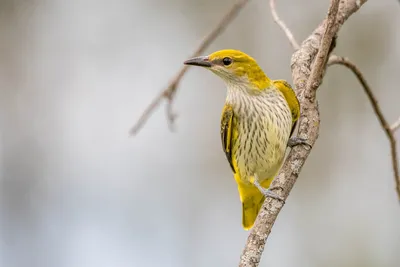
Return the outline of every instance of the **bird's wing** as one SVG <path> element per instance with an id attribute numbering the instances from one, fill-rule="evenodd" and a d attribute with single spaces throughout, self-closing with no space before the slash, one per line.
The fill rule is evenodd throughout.
<path id="1" fill-rule="evenodd" d="M 222 146 L 225 153 L 228 161 L 234 173 L 235 173 L 235 169 L 232 162 L 232 148 L 233 126 L 233 121 L 234 113 L 233 109 L 230 105 L 226 104 L 225 105 L 222 112 L 221 121 L 221 136 Z"/>
<path id="2" fill-rule="evenodd" d="M 286 100 L 291 111 L 292 117 L 292 127 L 290 136 L 293 132 L 296 126 L 296 124 L 300 116 L 300 104 L 293 89 L 292 88 L 289 83 L 288 83 L 284 80 L 274 80 L 273 82 L 275 87 L 283 94 Z"/>

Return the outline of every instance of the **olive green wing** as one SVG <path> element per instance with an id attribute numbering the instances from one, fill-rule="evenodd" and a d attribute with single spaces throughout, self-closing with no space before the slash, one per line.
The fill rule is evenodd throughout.
<path id="1" fill-rule="evenodd" d="M 232 145 L 233 131 L 233 123 L 234 113 L 233 108 L 229 105 L 226 104 L 223 109 L 221 119 L 221 132 L 220 130 L 223 150 L 225 154 L 233 172 L 235 173 L 235 169 L 232 162 L 232 149 L 233 143 Z"/>
<path id="2" fill-rule="evenodd" d="M 292 135 L 295 128 L 298 120 L 300 116 L 300 104 L 293 89 L 292 88 L 289 83 L 284 80 L 274 80 L 273 83 L 276 88 L 283 94 L 286 100 L 291 111 L 292 117 L 292 127 L 290 136 L 291 135 Z"/>

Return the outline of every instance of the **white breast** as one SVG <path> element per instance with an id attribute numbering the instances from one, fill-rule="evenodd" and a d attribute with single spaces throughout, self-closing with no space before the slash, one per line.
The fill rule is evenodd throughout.
<path id="1" fill-rule="evenodd" d="M 292 117 L 289 107 L 282 94 L 277 89 L 267 89 L 257 94 L 250 94 L 246 91 L 240 90 L 236 90 L 239 88 L 232 88 L 228 91 L 227 102 L 233 106 L 234 112 L 237 119 L 237 125 L 239 134 L 238 139 L 233 145 L 233 154 L 236 159 L 240 175 L 242 180 L 247 181 L 256 173 L 261 181 L 269 178 L 273 178 L 279 170 L 283 160 L 292 125 Z"/>

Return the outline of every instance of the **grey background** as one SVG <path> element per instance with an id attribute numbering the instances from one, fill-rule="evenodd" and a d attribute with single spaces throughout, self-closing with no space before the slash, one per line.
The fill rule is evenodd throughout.
<path id="1" fill-rule="evenodd" d="M 236 266 L 248 233 L 241 228 L 241 209 L 236 186 L 220 146 L 219 119 L 226 92 L 223 83 L 216 76 L 201 69 L 191 69 L 181 82 L 174 106 L 179 115 L 174 133 L 169 132 L 163 107 L 156 111 L 139 135 L 129 139 L 128 131 L 152 98 L 163 88 L 234 1 L 222 0 L 139 0 L 58 0 L 4 1 L 0 2 L 0 227 L 0 265 L 6 267 L 21 266 L 94 267 L 157 266 Z M 318 94 L 321 113 L 321 135 L 274 227 L 260 266 L 290 267 L 337 266 L 364 266 L 397 267 L 400 260 L 400 207 L 394 189 L 388 142 L 361 87 L 351 73 L 342 67 L 331 67 Z M 335 53 L 349 57 L 360 67 L 377 96 L 389 121 L 394 121 L 400 114 L 398 80 L 400 61 L 400 6 L 396 0 L 370 1 L 342 27 Z M 292 50 L 285 36 L 273 21 L 267 0 L 253 0 L 205 53 L 226 48 L 240 49 L 253 56 L 272 79 L 291 79 L 289 64 Z M 307 1 L 277 0 L 277 9 L 299 41 L 303 40 L 325 16 L 330 1 Z"/>

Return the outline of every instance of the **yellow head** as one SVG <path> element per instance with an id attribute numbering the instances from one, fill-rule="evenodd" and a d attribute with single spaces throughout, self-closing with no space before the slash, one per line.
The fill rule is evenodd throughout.
<path id="1" fill-rule="evenodd" d="M 184 64 L 204 67 L 209 69 L 222 78 L 228 84 L 234 83 L 235 84 L 244 84 L 255 89 L 263 90 L 271 86 L 271 80 L 267 77 L 254 59 L 241 51 L 228 49 L 230 50 L 221 50 L 213 53 L 208 56 L 195 57 L 184 62 Z"/>

